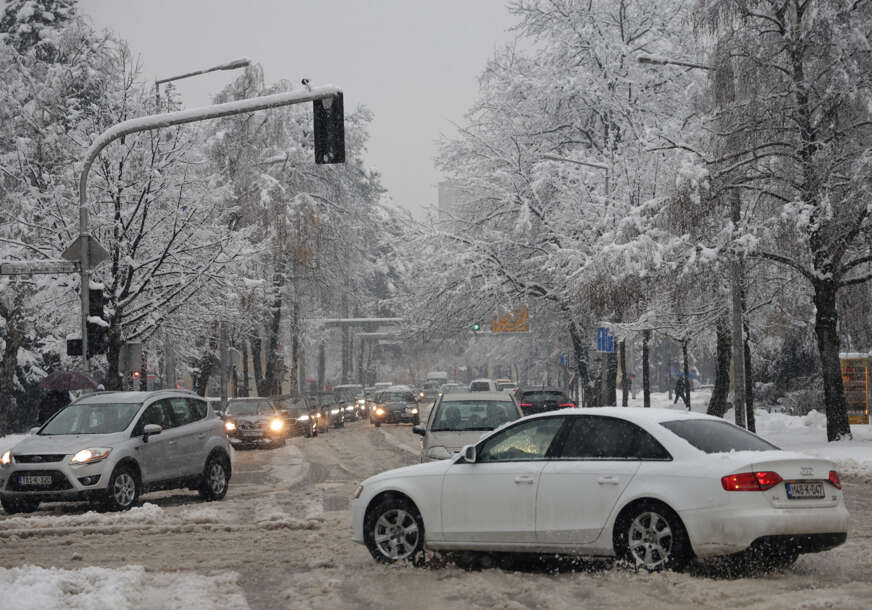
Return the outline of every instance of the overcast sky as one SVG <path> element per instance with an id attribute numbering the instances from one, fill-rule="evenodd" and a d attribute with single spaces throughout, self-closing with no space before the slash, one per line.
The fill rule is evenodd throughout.
<path id="1" fill-rule="evenodd" d="M 438 135 L 452 133 L 451 122 L 460 122 L 477 94 L 477 77 L 496 49 L 512 39 L 513 18 L 505 7 L 507 0 L 79 0 L 79 10 L 99 26 L 111 29 L 127 41 L 141 57 L 144 78 L 162 78 L 211 66 L 244 56 L 262 64 L 268 84 L 286 77 L 296 83 L 305 76 L 315 85 L 331 84 L 343 87 L 347 112 L 363 103 L 374 112 L 367 163 L 379 171 L 395 202 L 417 212 L 436 203 L 439 175 L 433 165 Z M 211 97 L 233 78 L 232 72 L 218 72 L 175 83 L 187 107 L 209 104 Z"/>

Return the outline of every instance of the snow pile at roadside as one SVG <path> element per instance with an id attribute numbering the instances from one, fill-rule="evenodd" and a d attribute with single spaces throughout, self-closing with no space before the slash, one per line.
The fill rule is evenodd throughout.
<path id="1" fill-rule="evenodd" d="M 758 434 L 784 449 L 794 450 L 831 460 L 836 463 L 841 474 L 872 477 L 872 425 L 851 425 L 853 439 L 828 443 L 826 433 L 826 417 L 823 412 L 813 411 L 804 416 L 794 416 L 782 413 L 768 413 L 763 410 L 755 410 L 756 429 Z M 732 410 L 725 415 L 729 421 L 732 416 Z"/>
<path id="2" fill-rule="evenodd" d="M 0 438 L 0 455 L 6 451 L 14 447 L 18 443 L 28 436 L 24 434 L 13 434 L 1 437 Z"/>
<path id="3" fill-rule="evenodd" d="M 23 610 L 81 609 L 94 610 L 98 609 L 115 610 L 142 608 L 185 608 L 189 610 L 219 608 L 248 608 L 244 596 L 237 583 L 237 575 L 232 573 L 215 576 L 206 576 L 193 573 L 147 573 L 142 566 L 129 566 L 114 570 L 96 567 L 90 567 L 74 570 L 40 567 L 28 565 L 9 569 L 0 568 L 0 610 L 10 609 Z"/>
<path id="4" fill-rule="evenodd" d="M 38 512 L 24 517 L 11 517 L 2 521 L 4 534 L 26 530 L 49 528 L 88 528 L 167 526 L 183 524 L 213 524 L 222 523 L 227 519 L 216 508 L 209 506 L 198 507 L 179 513 L 166 511 L 159 506 L 151 503 L 146 503 L 123 512 L 103 513 L 91 511 L 80 514 L 42 514 Z"/>

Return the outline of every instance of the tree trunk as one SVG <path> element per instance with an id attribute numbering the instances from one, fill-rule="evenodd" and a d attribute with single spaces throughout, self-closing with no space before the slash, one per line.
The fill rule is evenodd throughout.
<path id="1" fill-rule="evenodd" d="M 19 299 L 15 299 L 10 312 L 3 312 L 6 322 L 6 334 L 4 338 L 5 343 L 2 360 L 0 364 L 0 437 L 5 436 L 8 432 L 9 413 L 14 402 L 13 391 L 14 380 L 17 368 L 17 358 L 18 352 L 24 340 L 24 334 L 22 326 L 22 318 Z"/>
<path id="2" fill-rule="evenodd" d="M 299 360 L 300 356 L 299 323 L 299 308 L 297 300 L 297 294 L 295 289 L 293 299 L 291 303 L 291 319 L 290 323 L 291 357 L 292 361 L 289 374 L 290 393 L 295 395 L 301 392 L 300 379 L 300 364 Z"/>
<path id="3" fill-rule="evenodd" d="M 621 340 L 619 344 L 619 350 L 620 366 L 622 373 L 622 381 L 621 385 L 622 391 L 622 407 L 628 407 L 629 391 L 629 375 L 627 370 L 626 351 L 626 345 L 625 340 Z"/>
<path id="4" fill-rule="evenodd" d="M 249 360 L 248 343 L 244 338 L 241 343 L 242 361 L 242 385 L 240 389 L 240 395 L 247 398 L 250 394 L 249 388 L 250 388 Z"/>
<path id="5" fill-rule="evenodd" d="M 642 359 L 643 377 L 643 406 L 646 408 L 650 408 L 651 404 L 650 395 L 650 381 L 649 346 L 650 334 L 651 330 L 642 330 L 643 334 Z"/>
<path id="6" fill-rule="evenodd" d="M 682 350 L 684 378 L 685 381 L 684 386 L 684 396 L 682 397 L 688 410 L 691 410 L 691 380 L 689 375 L 688 352 L 687 348 L 688 340 L 684 339 L 682 342 Z"/>
<path id="7" fill-rule="evenodd" d="M 265 387 L 263 372 L 262 347 L 263 340 L 260 336 L 260 331 L 256 328 L 250 342 L 252 357 L 252 361 L 256 393 L 257 396 L 266 396 L 263 392 Z"/>
<path id="8" fill-rule="evenodd" d="M 825 408 L 827 421 L 827 441 L 835 441 L 851 437 L 843 388 L 839 355 L 840 341 L 837 331 L 838 314 L 836 307 L 836 284 L 832 281 L 815 281 L 814 286 L 814 303 L 816 307 L 815 330 L 823 374 Z"/>
<path id="9" fill-rule="evenodd" d="M 756 432 L 756 428 L 754 412 L 753 385 L 753 371 L 751 365 L 751 356 L 750 343 L 748 334 L 749 330 L 745 324 L 744 342 L 745 364 L 745 391 L 746 419 L 747 429 L 752 432 Z"/>
<path id="10" fill-rule="evenodd" d="M 587 354 L 585 348 L 583 335 L 574 320 L 570 320 L 569 325 L 569 331 L 572 342 L 577 372 L 577 377 L 581 391 L 582 399 L 581 404 L 586 407 L 592 406 L 592 400 L 594 396 L 594 390 L 590 383 L 590 379 L 588 367 Z"/>
<path id="11" fill-rule="evenodd" d="M 707 410 L 707 414 L 719 417 L 723 417 L 729 406 L 727 399 L 729 393 L 731 353 L 731 332 L 729 320 L 725 315 L 718 318 L 716 329 L 716 363 L 715 380 L 711 398 Z"/>

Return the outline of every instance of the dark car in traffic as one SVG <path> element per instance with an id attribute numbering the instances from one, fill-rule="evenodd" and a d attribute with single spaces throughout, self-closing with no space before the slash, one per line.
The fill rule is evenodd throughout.
<path id="1" fill-rule="evenodd" d="M 227 435 L 233 447 L 254 446 L 280 446 L 284 444 L 288 434 L 287 425 L 284 416 L 272 400 L 262 397 L 230 398 L 222 414 Z"/>
<path id="2" fill-rule="evenodd" d="M 374 405 L 370 413 L 370 420 L 377 428 L 383 423 L 410 423 L 416 426 L 419 422 L 419 404 L 412 390 L 407 388 L 404 389 L 390 389 L 379 392 L 376 396 Z"/>
<path id="3" fill-rule="evenodd" d="M 525 416 L 538 413 L 576 406 L 567 393 L 559 387 L 547 386 L 528 386 L 519 389 L 515 395 L 515 397 Z"/>
<path id="4" fill-rule="evenodd" d="M 288 427 L 288 436 L 302 436 L 309 438 L 317 435 L 318 410 L 312 405 L 308 401 L 305 396 L 294 396 L 286 395 L 275 398 L 275 401 L 278 405 Z"/>
<path id="5" fill-rule="evenodd" d="M 342 384 L 334 387 L 334 395 L 335 401 L 338 407 L 343 410 L 344 421 L 355 421 L 363 416 L 366 411 L 366 402 L 363 385 L 358 384 Z"/>

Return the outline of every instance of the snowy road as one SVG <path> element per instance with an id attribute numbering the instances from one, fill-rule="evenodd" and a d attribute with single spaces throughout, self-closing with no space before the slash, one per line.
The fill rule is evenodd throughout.
<path id="1" fill-rule="evenodd" d="M 470 573 L 454 567 L 381 566 L 373 562 L 365 548 L 350 541 L 348 500 L 357 482 L 378 471 L 418 461 L 414 453 L 419 443 L 408 426 L 384 426 L 378 430 L 361 421 L 314 439 L 292 439 L 284 449 L 236 452 L 230 492 L 224 502 L 203 504 L 194 493 L 171 492 L 146 496 L 144 506 L 123 514 L 88 514 L 85 507 L 49 504 L 33 515 L 10 517 L 0 514 L 0 609 L 13 602 L 16 608 L 77 607 L 300 608 L 386 607 L 504 608 L 565 607 L 618 608 L 632 607 L 661 608 L 868 608 L 872 597 L 872 510 L 872 481 L 867 476 L 845 476 L 845 490 L 852 517 L 847 544 L 827 553 L 802 557 L 791 570 L 763 577 L 734 580 L 713 577 L 702 568 L 687 574 L 637 574 L 596 563 L 589 571 L 552 573 L 539 569 L 517 572 L 494 569 Z"/>

